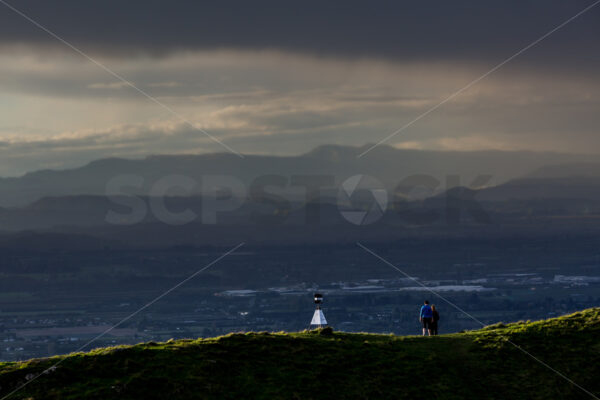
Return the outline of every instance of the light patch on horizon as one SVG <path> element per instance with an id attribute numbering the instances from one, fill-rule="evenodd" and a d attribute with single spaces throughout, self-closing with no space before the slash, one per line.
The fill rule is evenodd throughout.
<path id="1" fill-rule="evenodd" d="M 407 141 L 394 144 L 393 147 L 400 149 L 428 150 L 449 151 L 469 151 L 488 150 L 513 151 L 524 150 L 523 146 L 521 146 L 504 141 L 497 140 L 480 136 L 461 136 L 463 137 L 446 138 L 442 138 L 425 141 Z M 539 147 L 537 151 L 551 151 L 554 150 L 550 148 L 544 149 Z"/>
<path id="2" fill-rule="evenodd" d="M 172 81 L 168 81 L 170 82 L 157 82 L 149 83 L 148 85 L 149 87 L 160 88 L 173 88 L 182 86 L 182 84 L 178 82 Z"/>
<path id="3" fill-rule="evenodd" d="M 130 85 L 125 82 L 119 81 L 120 82 L 102 83 L 95 83 L 87 85 L 87 88 L 94 89 L 121 89 L 129 86 Z"/>

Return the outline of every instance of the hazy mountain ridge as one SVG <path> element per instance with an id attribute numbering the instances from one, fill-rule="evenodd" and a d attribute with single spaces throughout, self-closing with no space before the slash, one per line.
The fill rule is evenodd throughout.
<path id="1" fill-rule="evenodd" d="M 138 195 L 136 201 L 143 206 L 141 219 L 127 222 L 132 212 L 126 197 L 110 197 L 98 195 L 74 195 L 42 198 L 25 207 L 0 209 L 0 225 L 4 231 L 45 230 L 72 231 L 80 228 L 93 235 L 107 230 L 119 235 L 118 231 L 137 230 L 135 226 L 152 224 L 154 229 L 187 231 L 185 225 L 192 224 L 196 232 L 218 232 L 220 236 L 248 230 L 252 237 L 267 237 L 280 231 L 279 238 L 288 237 L 293 231 L 302 237 L 301 232 L 309 233 L 318 228 L 331 227 L 334 235 L 338 236 L 357 229 L 367 232 L 371 227 L 355 227 L 343 217 L 344 203 L 338 204 L 336 198 L 327 192 L 307 202 L 300 200 L 278 203 L 267 197 L 237 198 L 231 210 L 217 212 L 217 227 L 210 223 L 204 224 L 202 220 L 206 197 L 200 196 L 152 198 Z M 428 226 L 438 229 L 448 222 L 447 216 L 456 206 L 462 217 L 454 222 L 484 228 L 487 223 L 492 225 L 522 223 L 517 219 L 527 217 L 573 217 L 600 215 L 600 178 L 590 177 L 570 178 L 526 178 L 516 179 L 500 185 L 476 190 L 463 187 L 458 187 L 422 200 L 408 200 L 403 197 L 390 197 L 387 211 L 376 224 L 377 230 L 386 225 L 394 232 L 393 226 L 405 231 L 412 226 Z M 468 213 L 473 209 L 481 210 L 486 218 L 474 221 Z M 192 218 L 188 221 L 180 221 L 175 215 L 184 211 L 191 212 Z M 163 204 L 172 216 L 156 211 L 156 203 Z M 122 223 L 117 223 L 107 217 L 112 214 L 122 217 Z M 370 198 L 360 199 L 368 210 Z M 569 220 L 563 219 L 562 224 L 570 224 Z M 311 240 L 316 237 L 311 233 Z"/>
<path id="2" fill-rule="evenodd" d="M 554 164 L 545 166 L 537 169 L 527 176 L 529 178 L 555 178 L 578 177 L 600 177 L 600 163 L 596 162 L 583 163 L 579 162 L 580 163 L 564 164 Z"/>
<path id="3" fill-rule="evenodd" d="M 505 201 L 513 199 L 586 199 L 600 201 L 600 176 L 565 176 L 563 177 L 531 178 L 522 178 L 513 180 L 495 187 L 487 188 L 478 191 L 477 198 L 481 200 L 494 201 Z"/>
<path id="4" fill-rule="evenodd" d="M 364 174 L 373 176 L 391 189 L 402 183 L 403 178 L 416 174 L 429 175 L 440 181 L 440 185 L 446 185 L 446 175 L 457 175 L 461 178 L 458 184 L 467 185 L 477 176 L 483 174 L 492 175 L 492 184 L 498 184 L 522 175 L 524 171 L 531 171 L 549 164 L 595 161 L 593 156 L 550 153 L 489 151 L 465 152 L 451 152 L 397 149 L 383 145 L 374 149 L 362 157 L 357 157 L 369 146 L 359 147 L 327 145 L 319 147 L 304 155 L 283 157 L 248 155 L 243 158 L 227 153 L 219 153 L 199 155 L 170 155 L 152 156 L 141 159 L 129 159 L 113 158 L 98 160 L 78 168 L 62 170 L 46 170 L 28 173 L 21 177 L 0 179 L 0 191 L 4 194 L 0 199 L 1 207 L 17 207 L 32 203 L 43 197 L 50 196 L 85 195 L 107 195 L 107 183 L 113 178 L 126 175 L 136 175 L 145 179 L 142 187 L 131 191 L 137 194 L 148 194 L 152 185 L 158 180 L 170 175 L 184 175 L 200 183 L 202 176 L 211 175 L 230 176 L 248 185 L 258 176 L 277 174 L 289 179 L 298 175 L 332 175 L 338 183 L 353 175 Z"/>
<path id="5" fill-rule="evenodd" d="M 546 224 L 544 218 L 561 217 L 560 224 L 553 224 L 552 230 L 563 229 L 595 228 L 594 218 L 579 219 L 600 215 L 600 173 L 593 163 L 581 163 L 537 166 L 529 174 L 478 189 L 461 186 L 445 190 L 444 174 L 465 169 L 486 159 L 487 163 L 481 169 L 494 170 L 506 164 L 506 156 L 523 158 L 513 163 L 521 173 L 523 163 L 534 166 L 548 158 L 556 162 L 556 154 L 488 152 L 460 153 L 400 150 L 385 146 L 375 149 L 363 158 L 356 157 L 368 147 L 359 148 L 329 145 L 317 148 L 305 155 L 292 157 L 248 156 L 244 159 L 225 153 L 202 155 L 154 156 L 139 160 L 109 159 L 98 160 L 78 169 L 59 171 L 37 171 L 17 179 L 13 178 L 0 180 L 0 186 L 4 186 L 4 202 L 32 198 L 30 204 L 0 208 L 0 226 L 6 233 L 26 230 L 56 232 L 101 237 L 100 243 L 90 245 L 95 248 L 113 237 L 121 242 L 139 243 L 144 240 L 155 245 L 162 243 L 173 245 L 186 244 L 193 237 L 195 243 L 229 244 L 233 238 L 282 243 L 292 242 L 351 241 L 364 237 L 374 240 L 397 239 L 404 236 L 446 232 L 458 223 L 465 228 L 489 231 L 503 225 L 530 229 Z M 153 199 L 146 194 L 151 184 L 168 175 L 184 175 L 200 181 L 205 174 L 230 175 L 247 184 L 260 174 L 271 175 L 275 172 L 287 179 L 287 185 L 276 194 L 288 200 L 287 204 L 274 202 L 269 193 L 244 193 L 245 198 L 238 198 L 239 207 L 218 214 L 218 226 L 201 223 L 204 198 L 198 191 L 182 196 L 170 196 L 159 199 L 174 214 L 188 209 L 194 213 L 194 219 L 182 227 L 179 221 L 162 217 L 153 211 Z M 365 173 L 382 180 L 388 189 L 389 203 L 387 213 L 373 226 L 354 226 L 343 218 L 337 203 L 337 186 L 344 177 Z M 105 187 L 112 174 L 133 174 L 144 178 L 144 187 L 132 191 L 146 208 L 143 217 L 133 224 L 116 224 L 106 218 L 111 213 L 126 215 L 132 211 L 116 197 L 107 197 Z M 404 190 L 397 191 L 397 184 L 411 172 L 426 167 L 440 183 L 439 188 L 426 199 L 408 198 Z M 295 175 L 322 175 L 330 172 L 337 180 L 334 186 L 323 190 L 308 201 L 301 188 L 291 187 L 290 178 Z M 462 208 L 460 218 L 448 227 L 448 211 L 455 199 Z M 485 214 L 483 220 L 473 219 L 464 204 L 481 208 Z M 363 196 L 363 206 L 368 207 L 369 196 Z M 469 180 L 462 176 L 458 183 L 468 184 Z M 427 164 L 437 158 L 438 166 Z"/>

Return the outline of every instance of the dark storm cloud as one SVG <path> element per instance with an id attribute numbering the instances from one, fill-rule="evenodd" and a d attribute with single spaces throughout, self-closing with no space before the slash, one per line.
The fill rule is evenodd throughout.
<path id="1" fill-rule="evenodd" d="M 58 2 L 42 0 L 12 1 L 14 6 L 62 37 L 85 50 L 124 55 L 141 52 L 155 54 L 184 49 L 238 48 L 243 49 L 275 49 L 338 56 L 378 57 L 407 60 L 461 59 L 500 60 L 533 41 L 592 3 L 588 1 L 521 0 L 494 2 L 471 0 L 368 2 L 347 1 L 341 2 L 224 1 L 216 2 L 179 2 L 138 0 L 110 1 L 65 0 Z M 599 62 L 600 10 L 599 5 L 526 54 L 527 61 L 535 63 L 570 64 L 575 58 L 579 67 Z M 56 41 L 5 6 L 0 4 L 0 41 L 6 44 L 24 43 L 47 44 Z"/>

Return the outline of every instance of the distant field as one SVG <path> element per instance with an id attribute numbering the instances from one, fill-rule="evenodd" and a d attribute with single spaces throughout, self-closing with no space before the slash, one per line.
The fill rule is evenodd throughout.
<path id="1" fill-rule="evenodd" d="M 82 335 L 100 334 L 112 327 L 108 325 L 99 325 L 97 326 L 84 326 L 62 327 L 58 327 L 34 329 L 23 329 L 15 331 L 16 336 L 21 337 L 53 336 Z M 110 336 L 131 336 L 137 333 L 137 329 L 125 328 L 114 328 L 109 333 Z"/>

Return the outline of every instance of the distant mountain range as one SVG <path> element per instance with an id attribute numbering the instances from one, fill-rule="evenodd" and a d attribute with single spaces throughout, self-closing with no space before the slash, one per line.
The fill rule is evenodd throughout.
<path id="1" fill-rule="evenodd" d="M 447 229 L 449 207 L 458 199 L 460 207 L 476 204 L 485 218 L 478 218 L 467 208 L 460 210 L 460 225 L 488 229 L 492 226 L 506 226 L 512 229 L 531 229 L 533 219 L 560 217 L 552 228 L 580 229 L 597 226 L 600 219 L 600 164 L 580 160 L 573 162 L 576 156 L 544 153 L 509 152 L 440 152 L 401 150 L 383 146 L 374 150 L 363 158 L 357 158 L 361 148 L 324 146 L 298 157 L 248 156 L 244 159 L 227 154 L 192 156 L 157 156 L 139 160 L 109 159 L 96 161 L 77 169 L 58 171 L 38 171 L 21 177 L 0 180 L 4 206 L 0 211 L 0 247 L 19 247 L 21 243 L 82 248 L 99 248 L 123 245 L 177 245 L 191 243 L 226 244 L 251 238 L 259 242 L 280 243 L 353 241 L 361 239 L 384 240 L 410 234 L 439 233 Z M 195 218 L 182 226 L 177 220 L 162 217 L 151 207 L 157 197 L 148 196 L 151 187 L 163 177 L 174 175 L 185 176 L 198 183 L 207 175 L 223 175 L 233 177 L 249 188 L 247 193 L 223 193 L 224 199 L 231 195 L 236 206 L 230 211 L 219 213 L 218 224 L 203 224 L 200 219 L 207 196 L 199 184 L 187 193 L 177 193 L 161 198 L 169 211 L 175 213 L 188 210 L 194 213 Z M 357 173 L 369 175 L 379 179 L 388 191 L 389 204 L 386 212 L 375 225 L 358 227 L 346 220 L 339 210 L 350 203 L 338 203 L 339 184 Z M 131 190 L 144 210 L 143 216 L 134 223 L 107 221 L 108 213 L 127 214 L 130 210 L 124 198 L 106 191 L 107 184 L 114 176 L 136 175 L 143 180 L 143 184 Z M 330 175 L 329 188 L 306 195 L 301 188 L 292 188 L 290 180 L 299 175 L 308 175 L 305 184 L 321 175 Z M 404 178 L 416 174 L 425 174 L 439 183 L 435 190 L 411 196 L 410 181 Z M 280 181 L 274 183 L 285 186 L 273 196 L 271 187 L 267 193 L 251 189 L 250 184 L 257 176 L 280 175 Z M 492 175 L 493 179 L 480 188 L 467 187 L 480 173 Z M 362 191 L 353 198 L 359 209 L 369 210 L 369 194 Z M 460 179 L 451 180 L 454 186 L 447 189 L 445 175 L 458 175 Z M 83 237 L 60 244 L 63 238 Z M 544 164 L 562 160 L 567 163 L 560 165 Z M 22 231 L 32 231 L 17 237 L 13 233 Z M 416 178 L 417 186 L 424 182 Z M 222 184 L 228 186 L 227 177 Z"/>
<path id="2" fill-rule="evenodd" d="M 283 176 L 289 186 L 291 177 L 302 175 L 329 175 L 338 184 L 353 175 L 364 174 L 372 176 L 391 189 L 402 183 L 405 178 L 417 174 L 428 175 L 440 181 L 439 191 L 446 189 L 446 176 L 457 175 L 460 179 L 449 182 L 454 186 L 463 185 L 468 186 L 476 176 L 484 174 L 492 176 L 489 184 L 497 185 L 550 165 L 562 164 L 591 163 L 595 161 L 595 156 L 552 153 L 490 151 L 458 152 L 403 150 L 381 145 L 362 157 L 358 157 L 366 148 L 326 145 L 299 156 L 280 157 L 247 155 L 243 159 L 232 154 L 222 153 L 202 155 L 184 155 L 152 156 L 139 160 L 113 158 L 98 160 L 78 168 L 62 170 L 45 170 L 28 173 L 21 177 L 0 179 L 0 207 L 21 207 L 31 204 L 44 197 L 115 194 L 114 189 L 107 188 L 108 183 L 120 177 L 126 180 L 132 175 L 142 178 L 139 187 L 128 187 L 129 192 L 147 196 L 159 180 L 172 175 L 185 176 L 198 183 L 190 195 L 200 195 L 202 177 L 216 175 L 232 177 L 247 186 L 258 177 L 275 174 Z"/>

